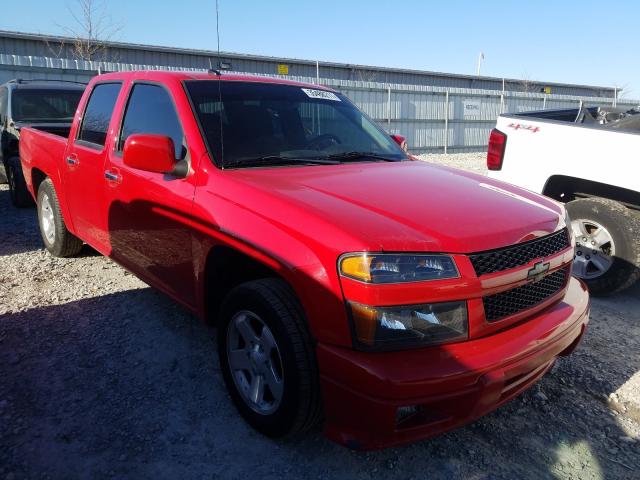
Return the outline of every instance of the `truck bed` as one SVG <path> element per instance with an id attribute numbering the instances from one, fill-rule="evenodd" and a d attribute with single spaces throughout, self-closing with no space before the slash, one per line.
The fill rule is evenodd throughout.
<path id="1" fill-rule="evenodd" d="M 504 156 L 501 170 L 496 172 L 488 172 L 491 177 L 521 186 L 536 192 L 545 192 L 545 186 L 552 176 L 580 177 L 585 180 L 618 186 L 633 191 L 640 190 L 637 173 L 640 166 L 636 157 L 640 147 L 640 129 L 612 128 L 605 124 L 568 122 L 569 117 L 580 114 L 578 109 L 560 111 L 534 112 L 501 115 L 498 119 L 496 128 L 507 136 Z"/>
<path id="2" fill-rule="evenodd" d="M 71 124 L 48 124 L 44 125 L 32 125 L 31 128 L 65 138 L 66 139 L 68 138 L 71 128 Z"/>
<path id="3" fill-rule="evenodd" d="M 20 145 L 20 157 L 27 187 L 31 190 L 33 174 L 31 166 L 36 158 L 38 165 L 45 169 L 52 178 L 54 184 L 59 185 L 61 181 L 60 177 L 61 167 L 67 144 L 67 137 L 57 133 L 52 133 L 39 128 L 38 129 L 29 127 L 21 130 Z"/>
<path id="4" fill-rule="evenodd" d="M 518 113 L 512 115 L 519 117 L 532 118 L 549 121 L 569 123 L 579 126 L 586 126 L 594 128 L 609 130 L 619 130 L 633 132 L 640 132 L 640 109 L 635 108 L 631 109 L 595 107 L 584 107 L 579 109 L 548 110 Z"/>

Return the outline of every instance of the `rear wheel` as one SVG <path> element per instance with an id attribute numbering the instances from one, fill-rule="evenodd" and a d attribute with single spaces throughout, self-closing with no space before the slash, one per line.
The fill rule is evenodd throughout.
<path id="1" fill-rule="evenodd" d="M 218 328 L 218 350 L 223 376 L 231 397 L 243 418 L 258 431 L 270 437 L 289 436 L 312 428 L 318 421 L 320 414 L 320 399 L 318 375 L 315 355 L 299 302 L 287 284 L 279 279 L 264 279 L 245 283 L 231 291 L 224 302 Z"/>
<path id="2" fill-rule="evenodd" d="M 5 166 L 7 181 L 9 185 L 10 197 L 12 204 L 17 207 L 21 208 L 34 206 L 34 202 L 29 191 L 28 191 L 21 167 L 19 157 L 12 157 L 7 161 Z"/>
<path id="3" fill-rule="evenodd" d="M 47 178 L 40 185 L 38 190 L 37 207 L 38 219 L 42 238 L 46 248 L 54 257 L 68 257 L 76 255 L 82 248 L 83 242 L 68 231 L 64 222 L 55 190 L 52 181 Z"/>
<path id="4" fill-rule="evenodd" d="M 603 295 L 620 291 L 632 285 L 640 276 L 640 220 L 627 208 L 618 202 L 601 198 L 589 198 L 572 201 L 566 205 L 572 224 L 572 229 L 576 238 L 576 249 L 573 267 L 573 274 L 585 281 L 594 295 Z"/>
<path id="5" fill-rule="evenodd" d="M 6 162 L 1 162 L 0 165 L 0 184 L 7 184 L 8 182 L 8 180 L 6 176 Z"/>

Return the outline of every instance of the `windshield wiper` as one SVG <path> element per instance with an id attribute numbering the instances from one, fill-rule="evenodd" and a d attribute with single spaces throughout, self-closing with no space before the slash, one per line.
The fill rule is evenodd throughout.
<path id="1" fill-rule="evenodd" d="M 372 152 L 356 151 L 347 152 L 336 154 L 332 154 L 325 157 L 321 157 L 331 160 L 337 160 L 341 162 L 369 160 L 370 159 L 387 161 L 392 162 L 397 160 L 395 159 Z"/>
<path id="2" fill-rule="evenodd" d="M 242 159 L 232 162 L 226 163 L 224 167 L 242 167 L 265 166 L 290 165 L 303 164 L 311 165 L 316 164 L 324 165 L 325 164 L 330 164 L 330 165 L 339 163 L 337 159 L 300 157 L 286 157 L 273 155 L 259 157 Z"/>

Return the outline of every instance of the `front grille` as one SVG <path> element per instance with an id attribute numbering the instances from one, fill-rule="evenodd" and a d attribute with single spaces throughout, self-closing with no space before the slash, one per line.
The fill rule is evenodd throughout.
<path id="1" fill-rule="evenodd" d="M 551 297 L 562 289 L 566 281 L 570 266 L 548 275 L 538 282 L 533 283 L 529 283 L 514 289 L 482 298 L 487 321 L 492 322 L 523 311 L 536 305 Z"/>
<path id="2" fill-rule="evenodd" d="M 519 266 L 525 265 L 535 259 L 549 256 L 561 251 L 571 245 L 570 244 L 567 228 L 541 238 L 519 244 L 500 249 L 473 254 L 469 256 L 472 264 L 476 272 L 477 276 L 509 269 Z"/>

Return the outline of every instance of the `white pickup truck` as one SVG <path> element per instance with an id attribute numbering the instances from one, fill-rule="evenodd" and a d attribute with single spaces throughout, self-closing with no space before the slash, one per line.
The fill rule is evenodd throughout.
<path id="1" fill-rule="evenodd" d="M 595 107 L 566 110 L 552 110 L 501 115 L 490 137 L 487 160 L 490 177 L 508 182 L 548 196 L 567 205 L 576 239 L 574 275 L 585 280 L 593 294 L 607 294 L 622 290 L 632 285 L 640 276 L 640 110 L 620 110 Z"/>

